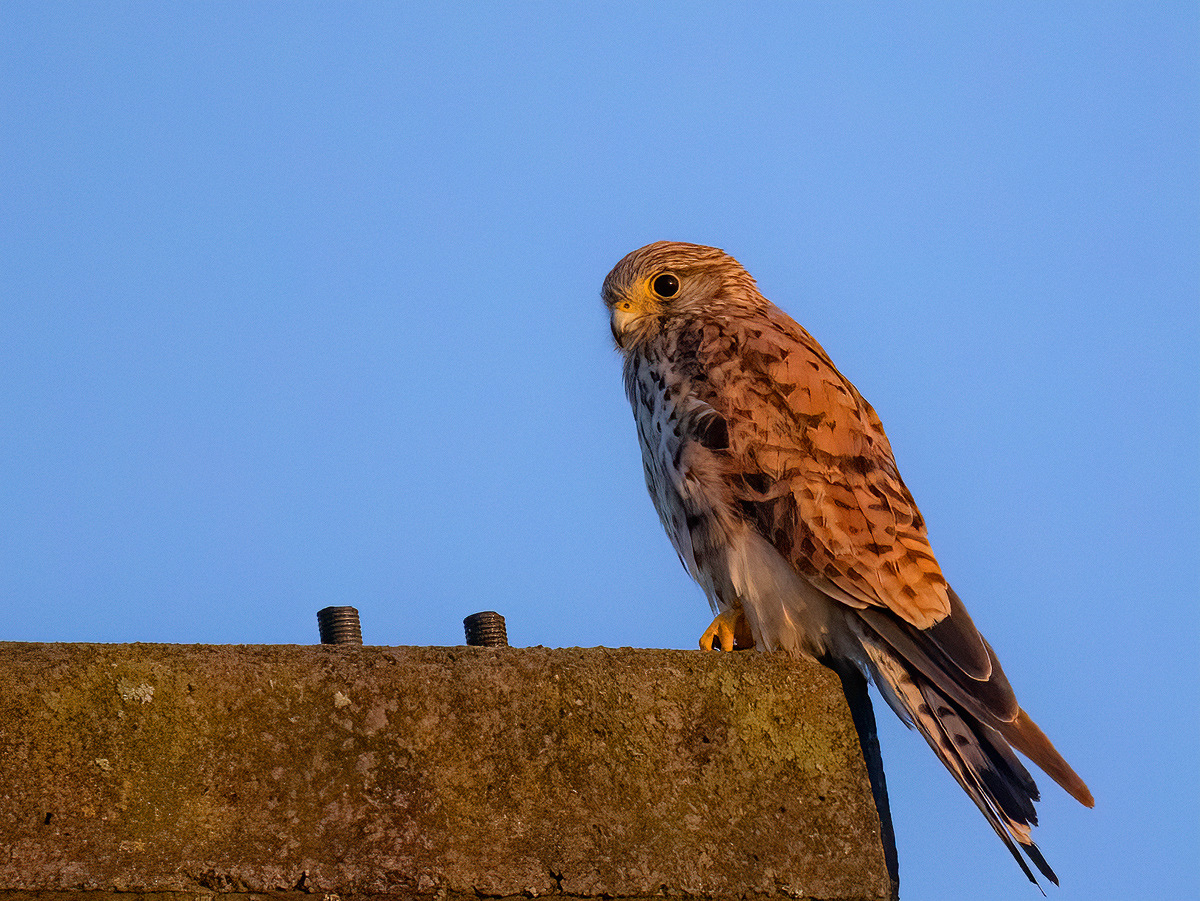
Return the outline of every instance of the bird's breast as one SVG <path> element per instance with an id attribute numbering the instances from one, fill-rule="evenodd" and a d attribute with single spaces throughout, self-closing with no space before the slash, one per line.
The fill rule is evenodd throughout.
<path id="1" fill-rule="evenodd" d="M 669 368 L 640 357 L 627 375 L 627 387 L 636 423 L 647 487 L 665 527 L 675 541 L 674 515 L 680 502 L 680 488 L 683 482 L 682 457 L 684 442 L 682 423 L 683 409 L 687 400 L 686 390 L 673 376 Z"/>
<path id="2" fill-rule="evenodd" d="M 666 362 L 638 358 L 626 371 L 627 389 L 635 417 L 647 489 L 661 521 L 685 568 L 701 584 L 714 607 L 720 606 L 724 583 L 717 560 L 739 525 L 717 454 L 696 437 L 698 432 L 709 434 L 702 426 L 716 414 L 714 410 L 691 391 L 689 382 Z"/>

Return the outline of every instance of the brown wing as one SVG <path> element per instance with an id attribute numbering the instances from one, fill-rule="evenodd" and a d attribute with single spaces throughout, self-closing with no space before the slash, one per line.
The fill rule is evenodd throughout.
<path id="1" fill-rule="evenodd" d="M 728 419 L 731 487 L 743 513 L 796 569 L 838 599 L 858 607 L 882 606 L 919 629 L 927 629 L 951 613 L 947 585 L 929 545 L 923 519 L 900 476 L 878 416 L 806 331 L 775 307 L 704 330 L 698 350 L 712 396 L 704 398 Z"/>

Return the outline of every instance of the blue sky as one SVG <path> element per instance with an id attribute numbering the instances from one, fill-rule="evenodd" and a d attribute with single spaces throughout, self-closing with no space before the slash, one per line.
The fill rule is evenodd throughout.
<path id="1" fill-rule="evenodd" d="M 1092 786 L 1098 807 L 1086 812 L 1045 779 L 1039 844 L 1063 881 L 1057 899 L 1197 898 L 1200 706 L 1197 605 L 1200 522 L 1200 13 L 1194 3 L 645 4 L 9 3 L 0 12 L 0 603 L 4 639 L 28 641 L 315 643 L 317 609 L 332 603 L 358 606 L 368 644 L 459 644 L 465 614 L 499 609 L 515 645 L 693 647 L 710 614 L 679 565 L 644 492 L 636 441 L 598 293 L 602 277 L 626 251 L 662 238 L 720 245 L 744 263 L 768 295 L 810 330 L 880 413 L 945 570 L 1002 659 L 1023 703 Z M 923 744 L 878 705 L 906 899 L 1037 897 L 980 817 Z"/>

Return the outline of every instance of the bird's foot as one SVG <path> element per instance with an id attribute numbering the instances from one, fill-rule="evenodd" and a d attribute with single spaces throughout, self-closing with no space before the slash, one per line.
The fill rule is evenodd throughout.
<path id="1" fill-rule="evenodd" d="M 719 613 L 702 635 L 699 643 L 702 650 L 709 651 L 713 650 L 728 651 L 753 648 L 754 642 L 747 622 L 741 607 L 724 610 Z"/>

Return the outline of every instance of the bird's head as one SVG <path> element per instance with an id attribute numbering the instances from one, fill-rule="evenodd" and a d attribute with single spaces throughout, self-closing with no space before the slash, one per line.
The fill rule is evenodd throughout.
<path id="1" fill-rule="evenodd" d="M 708 314 L 717 315 L 722 307 L 735 303 L 744 308 L 763 301 L 752 278 L 739 263 L 720 249 L 694 244 L 660 241 L 641 248 L 625 256 L 606 277 L 602 291 L 603 300 L 610 313 L 612 333 L 619 348 L 628 353 L 660 332 L 673 320 Z"/>

